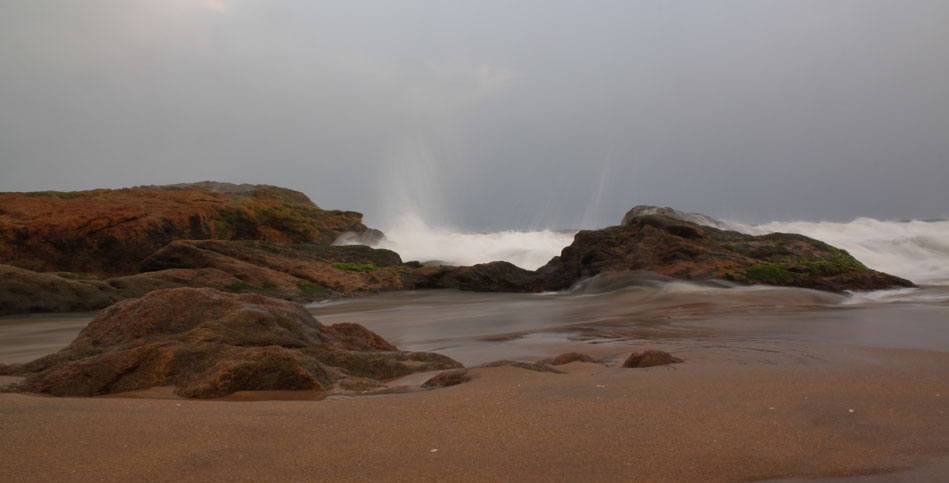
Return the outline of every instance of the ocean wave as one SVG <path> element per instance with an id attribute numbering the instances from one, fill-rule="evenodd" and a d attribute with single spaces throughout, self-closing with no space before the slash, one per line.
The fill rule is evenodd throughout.
<path id="1" fill-rule="evenodd" d="M 870 268 L 899 276 L 923 284 L 949 284 L 949 221 L 888 221 L 869 218 L 859 218 L 849 222 L 773 222 L 757 225 L 728 222 L 729 227 L 734 230 L 755 235 L 777 232 L 798 233 L 820 240 L 847 251 Z"/>

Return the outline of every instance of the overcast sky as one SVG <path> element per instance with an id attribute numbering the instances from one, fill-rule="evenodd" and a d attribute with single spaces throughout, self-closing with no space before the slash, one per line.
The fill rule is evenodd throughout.
<path id="1" fill-rule="evenodd" d="M 0 5 L 0 191 L 70 190 L 212 180 L 275 184 L 303 191 L 322 207 L 363 211 L 369 225 L 385 228 L 387 218 L 412 208 L 433 222 L 471 230 L 615 225 L 630 206 L 653 203 L 743 221 L 948 217 L 949 206 L 949 2 L 942 0 L 633 1 L 446 1 L 110 0 L 1 0 Z"/>

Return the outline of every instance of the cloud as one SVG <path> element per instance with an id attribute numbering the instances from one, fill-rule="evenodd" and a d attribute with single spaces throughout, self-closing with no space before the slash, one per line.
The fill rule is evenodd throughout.
<path id="1" fill-rule="evenodd" d="M 223 0 L 202 0 L 202 5 L 207 9 L 221 13 L 226 13 L 230 11 L 230 6 Z"/>

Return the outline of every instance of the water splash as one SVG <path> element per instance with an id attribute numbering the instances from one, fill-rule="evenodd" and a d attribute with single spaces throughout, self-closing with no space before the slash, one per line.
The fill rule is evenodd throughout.
<path id="1" fill-rule="evenodd" d="M 386 238 L 373 245 L 378 248 L 386 248 L 397 252 L 405 260 L 416 260 L 424 262 L 437 262 L 448 265 L 470 265 L 500 260 L 509 262 L 523 268 L 532 270 L 538 268 L 546 263 L 572 241 L 574 233 L 548 230 L 524 231 L 504 231 L 489 233 L 465 233 L 443 228 L 430 227 L 419 215 L 409 213 L 398 216 L 392 225 L 385 230 Z"/>

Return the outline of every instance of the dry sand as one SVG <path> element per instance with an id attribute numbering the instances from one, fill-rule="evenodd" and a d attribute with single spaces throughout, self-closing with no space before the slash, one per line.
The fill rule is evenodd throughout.
<path id="1" fill-rule="evenodd" d="M 563 376 L 508 367 L 472 370 L 472 382 L 449 388 L 388 396 L 317 400 L 282 400 L 243 402 L 140 398 L 57 398 L 0 393 L 0 479 L 7 481 L 148 481 L 354 480 L 447 481 L 722 481 L 880 474 L 919 481 L 949 475 L 949 353 L 780 343 L 715 346 L 667 343 L 661 347 L 688 359 L 684 364 L 648 369 L 625 369 L 586 363 L 569 363 Z M 610 345 L 594 350 L 620 357 L 639 347 Z"/>

